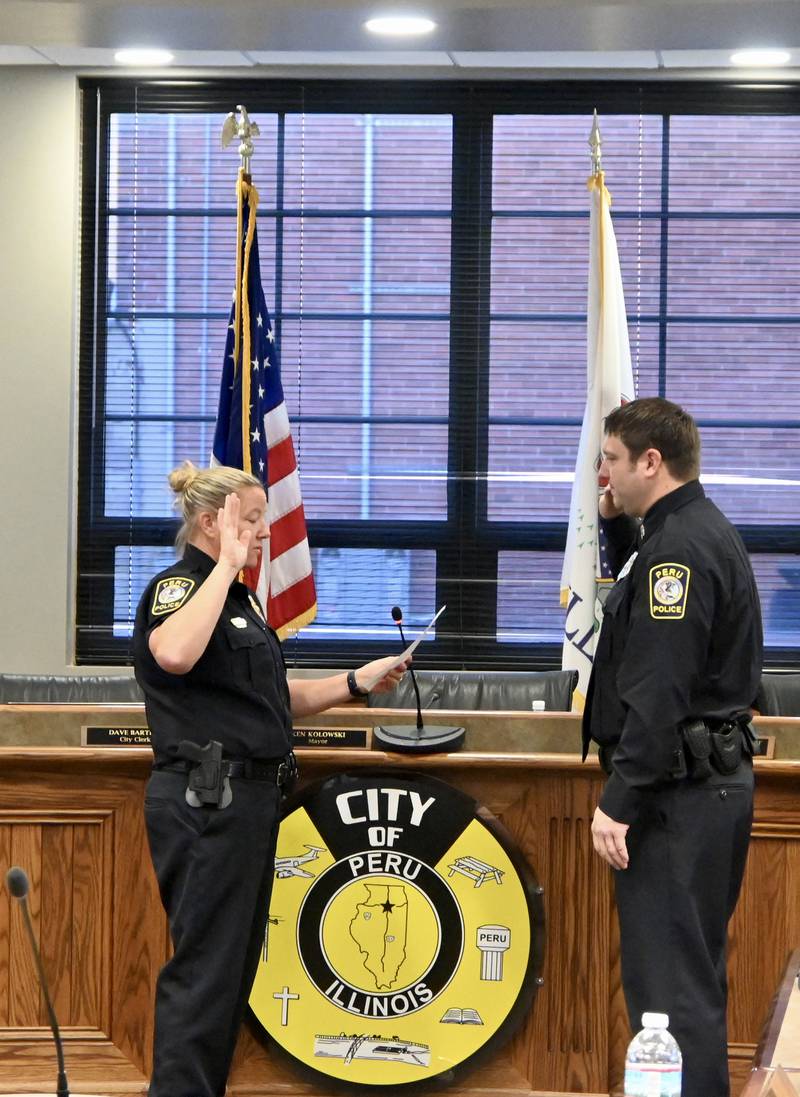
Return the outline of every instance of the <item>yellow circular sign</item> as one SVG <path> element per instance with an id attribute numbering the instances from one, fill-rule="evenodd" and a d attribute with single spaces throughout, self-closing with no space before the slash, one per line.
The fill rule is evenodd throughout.
<path id="1" fill-rule="evenodd" d="M 289 803 L 279 836 L 267 937 L 249 1003 L 274 1043 L 312 1075 L 373 1088 L 406 1087 L 453 1080 L 461 1068 L 509 1037 L 531 1004 L 541 963 L 542 907 L 539 890 L 528 866 L 500 824 L 469 797 L 436 779 L 392 771 L 373 771 L 363 774 L 341 774 L 310 787 Z"/>

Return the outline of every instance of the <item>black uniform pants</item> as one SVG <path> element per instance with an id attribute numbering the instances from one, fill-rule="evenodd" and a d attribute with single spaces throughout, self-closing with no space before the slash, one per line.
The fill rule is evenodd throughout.
<path id="1" fill-rule="evenodd" d="M 726 953 L 727 924 L 736 905 L 744 871 L 752 819 L 753 778 L 751 761 L 747 757 L 732 776 L 714 775 L 704 782 L 680 781 L 649 795 L 644 811 L 628 832 L 629 868 L 614 873 L 621 935 L 622 980 L 632 1030 L 638 1032 L 644 1011 L 666 1012 L 683 1057 L 682 1097 L 729 1097 L 726 1014 L 727 992 Z"/>
<path id="2" fill-rule="evenodd" d="M 233 802 L 223 810 L 212 807 L 191 808 L 185 801 L 186 775 L 159 771 L 152 774 L 145 793 L 145 815 L 151 854 L 170 928 L 175 953 L 159 973 L 156 995 L 154 1060 L 149 1097 L 222 1097 L 263 942 L 273 877 L 280 801 L 279 789 L 273 783 L 232 778 Z"/>

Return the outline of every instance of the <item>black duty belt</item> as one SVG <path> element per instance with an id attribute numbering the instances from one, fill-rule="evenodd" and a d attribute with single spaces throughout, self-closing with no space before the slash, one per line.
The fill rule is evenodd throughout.
<path id="1" fill-rule="evenodd" d="M 239 778 L 271 782 L 280 785 L 286 783 L 291 771 L 290 763 L 287 757 L 275 760 L 241 759 L 223 759 L 221 763 L 222 777 Z M 162 764 L 155 767 L 156 772 L 166 771 L 187 774 L 196 764 L 188 761 L 178 760 L 172 763 Z"/>
<path id="2" fill-rule="evenodd" d="M 673 754 L 673 767 L 667 776 L 673 780 L 690 779 L 696 781 L 708 779 L 715 772 L 727 777 L 735 772 L 745 756 L 750 757 L 754 755 L 757 738 L 748 714 L 742 714 L 727 721 L 711 720 L 698 720 L 685 722 L 679 729 L 680 741 Z M 598 754 L 601 767 L 609 777 L 613 771 L 613 757 L 617 742 L 598 744 Z"/>

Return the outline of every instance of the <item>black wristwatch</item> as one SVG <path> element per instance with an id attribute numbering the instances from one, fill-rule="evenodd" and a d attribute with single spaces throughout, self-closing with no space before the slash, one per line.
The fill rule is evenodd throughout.
<path id="1" fill-rule="evenodd" d="M 355 675 L 355 671 L 352 670 L 347 673 L 347 685 L 351 696 L 355 698 L 360 698 L 368 695 L 369 691 L 361 688 L 358 686 Z"/>

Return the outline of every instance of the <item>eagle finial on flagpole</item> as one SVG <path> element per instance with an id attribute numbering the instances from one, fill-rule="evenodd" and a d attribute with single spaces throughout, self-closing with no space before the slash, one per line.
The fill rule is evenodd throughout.
<path id="1" fill-rule="evenodd" d="M 602 171 L 602 158 L 601 149 L 602 141 L 600 133 L 597 111 L 596 108 L 593 113 L 593 121 L 590 136 L 588 143 L 591 151 L 592 163 L 592 173 L 597 174 Z"/>
<path id="2" fill-rule="evenodd" d="M 250 121 L 248 113 L 245 107 L 238 104 L 236 109 L 239 114 L 239 120 L 233 111 L 227 116 L 223 125 L 220 140 L 223 149 L 230 144 L 234 137 L 238 137 L 240 142 L 238 150 L 241 160 L 241 166 L 244 172 L 249 175 L 250 171 L 250 160 L 254 152 L 252 138 L 261 135 L 257 124 Z"/>

